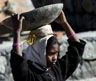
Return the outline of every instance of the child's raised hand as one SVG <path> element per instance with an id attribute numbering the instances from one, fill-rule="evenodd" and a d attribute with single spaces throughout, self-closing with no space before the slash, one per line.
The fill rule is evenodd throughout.
<path id="1" fill-rule="evenodd" d="M 13 26 L 15 26 L 13 28 L 14 32 L 18 32 L 19 33 L 20 32 L 21 34 L 22 29 L 22 25 L 24 18 L 24 17 L 19 14 L 15 15 L 12 15 Z"/>

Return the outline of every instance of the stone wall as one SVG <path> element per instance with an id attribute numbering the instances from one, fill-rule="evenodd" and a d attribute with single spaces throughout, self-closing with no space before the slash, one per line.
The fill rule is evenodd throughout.
<path id="1" fill-rule="evenodd" d="M 1 49 L 2 47 L 0 44 L 0 81 L 13 81 L 13 79 L 10 66 L 10 47 L 8 48 Z M 4 47 L 4 44 L 3 45 Z"/>
<path id="2" fill-rule="evenodd" d="M 83 58 L 81 62 L 76 70 L 73 74 L 68 80 L 69 81 L 77 81 L 82 79 L 86 79 L 96 77 L 96 54 L 95 56 L 96 50 L 96 32 L 88 32 L 84 33 L 81 33 L 77 34 L 79 38 L 81 38 L 87 42 L 86 49 L 84 52 Z M 10 53 L 12 46 L 12 41 L 3 41 L 1 45 L 0 43 L 0 81 L 13 81 L 13 79 L 10 66 Z M 66 53 L 68 44 L 66 40 L 67 40 L 66 36 L 63 36 L 65 37 L 61 37 L 63 38 L 58 41 L 61 43 L 60 49 L 62 51 L 60 52 L 61 56 L 65 54 Z M 86 80 L 85 80 L 83 81 L 88 81 Z"/>
<path id="3" fill-rule="evenodd" d="M 86 79 L 96 77 L 96 54 L 95 56 L 96 50 L 96 32 L 88 32 L 84 33 L 80 33 L 76 35 L 80 38 L 81 38 L 86 41 L 87 44 L 86 44 L 84 53 L 83 58 L 81 62 L 78 66 L 78 67 L 71 77 L 67 80 L 70 81 L 76 81 L 82 79 Z M 61 56 L 65 54 L 67 50 L 68 43 L 66 41 L 66 36 L 64 37 L 60 40 L 61 44 Z M 96 80 L 91 80 L 94 81 Z"/>
<path id="4" fill-rule="evenodd" d="M 65 13 L 70 24 L 72 25 L 73 29 L 75 29 L 76 32 L 92 30 L 96 30 L 96 0 L 30 0 L 32 1 L 34 6 L 37 7 L 43 6 L 49 4 L 55 3 L 62 2 L 64 3 L 64 7 L 63 9 Z M 90 32 L 86 33 L 81 33 L 77 35 L 79 36 L 87 42 L 86 49 L 84 53 L 84 55 L 82 61 L 79 65 L 77 69 L 73 74 L 68 81 L 78 81 L 76 80 L 91 78 L 96 77 L 96 54 L 95 56 L 96 50 L 96 32 Z M 10 58 L 10 54 L 12 43 L 12 41 L 10 41 L 10 43 L 8 38 L 7 41 L 1 41 L 1 38 L 0 41 L 0 81 L 13 81 L 13 79 L 10 66 L 10 61 L 9 63 Z M 67 50 L 68 43 L 67 43 L 65 35 L 60 41 L 61 45 L 61 55 L 65 53 L 66 52 L 62 50 Z M 18 11 L 16 12 L 22 11 L 23 13 L 23 11 L 22 7 L 20 7 L 22 10 L 19 9 L 19 6 L 17 7 Z M 2 16 L 0 13 L 0 18 L 3 18 L 5 15 Z M 19 1 L 17 0 L 8 0 L 11 1 Z M 23 0 L 21 1 L 23 4 Z M 25 7 L 24 10 L 25 11 L 26 11 Z M 29 3 L 27 2 L 26 2 L 27 4 Z M 29 11 L 31 9 L 30 7 Z M 7 38 L 3 39 L 6 40 L 6 39 Z M 34 9 L 33 6 L 32 8 Z M 1 8 L 1 4 L 0 6 Z M 88 81 L 87 79 L 86 81 Z M 28 8 L 28 5 L 27 6 Z"/>

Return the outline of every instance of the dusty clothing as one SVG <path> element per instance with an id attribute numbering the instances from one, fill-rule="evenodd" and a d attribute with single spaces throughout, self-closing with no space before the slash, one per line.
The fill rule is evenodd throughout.
<path id="1" fill-rule="evenodd" d="M 83 54 L 85 43 L 85 42 L 81 40 L 80 44 L 79 42 L 73 42 L 69 40 L 68 39 L 69 44 L 68 51 L 67 51 L 65 56 L 64 56 L 56 62 L 56 64 L 49 68 L 46 67 L 46 66 L 39 63 L 24 59 L 25 58 L 18 56 L 20 55 L 15 54 L 15 53 L 12 49 L 11 54 L 11 61 L 10 59 L 11 65 L 13 76 L 15 81 L 64 81 L 73 73 L 81 59 L 82 54 Z"/>

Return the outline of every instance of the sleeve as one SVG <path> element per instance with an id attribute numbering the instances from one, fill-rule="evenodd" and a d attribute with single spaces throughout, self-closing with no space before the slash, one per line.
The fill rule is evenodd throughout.
<path id="1" fill-rule="evenodd" d="M 17 54 L 12 50 L 11 52 L 11 56 L 10 61 L 12 71 L 13 77 L 15 81 L 32 81 L 32 74 L 33 76 L 32 71 L 31 73 L 28 67 L 28 61 L 22 57 Z"/>
<path id="2" fill-rule="evenodd" d="M 84 50 L 85 44 L 86 44 L 85 41 L 81 40 L 79 41 L 81 42 L 78 42 L 72 41 L 68 39 L 69 44 L 68 51 L 67 51 L 65 56 L 62 57 L 59 61 L 59 63 L 61 67 L 62 74 L 64 78 L 65 79 L 66 79 L 74 72 L 77 67 L 79 62 L 81 61 Z"/>

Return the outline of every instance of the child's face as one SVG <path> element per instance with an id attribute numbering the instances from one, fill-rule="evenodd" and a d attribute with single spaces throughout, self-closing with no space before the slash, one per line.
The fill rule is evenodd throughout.
<path id="1" fill-rule="evenodd" d="M 59 49 L 59 45 L 57 44 L 53 44 L 55 45 L 50 46 L 50 48 L 46 49 L 46 54 L 47 52 L 46 56 L 47 66 L 49 66 L 49 67 L 54 64 L 55 64 L 58 58 Z"/>

